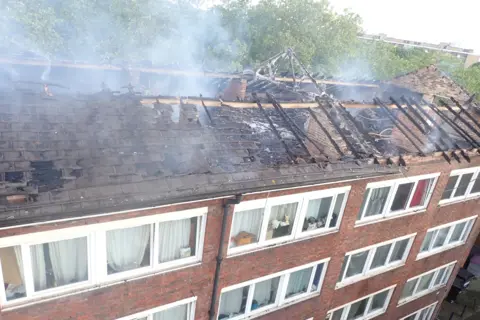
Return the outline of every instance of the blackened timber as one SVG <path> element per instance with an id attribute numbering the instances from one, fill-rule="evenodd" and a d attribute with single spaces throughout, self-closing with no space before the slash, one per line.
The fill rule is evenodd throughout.
<path id="1" fill-rule="evenodd" d="M 426 104 L 429 108 L 435 112 L 440 118 L 448 124 L 466 141 L 471 144 L 472 148 L 480 147 L 480 144 L 476 142 L 476 140 L 466 131 L 451 119 L 444 114 L 439 110 L 438 110 L 436 106 L 427 102 L 423 100 L 422 99 L 422 103 Z"/>
<path id="2" fill-rule="evenodd" d="M 398 128 L 403 135 L 408 139 L 417 150 L 421 156 L 425 156 L 424 152 L 421 149 L 415 142 L 406 132 L 401 126 L 399 121 L 388 107 L 384 106 L 382 102 L 379 100 L 375 98 L 374 101 L 378 106 L 386 112 L 386 114 L 390 119 L 394 126 Z M 416 136 L 412 134 L 414 137 Z"/>
<path id="3" fill-rule="evenodd" d="M 321 147 L 306 134 L 298 126 L 285 111 L 281 105 L 271 94 L 267 93 L 267 96 L 271 99 L 272 103 L 283 116 L 284 117 L 284 121 L 289 122 L 292 131 L 297 139 L 305 149 L 310 157 L 312 157 L 312 156 L 308 149 L 301 138 L 297 135 L 299 134 L 312 143 L 320 152 L 321 152 L 325 151 Z"/>
<path id="4" fill-rule="evenodd" d="M 328 131 L 318 119 L 314 111 L 310 108 L 308 108 L 308 110 L 310 113 L 310 114 L 315 121 L 319 126 L 324 133 L 326 135 L 330 142 L 334 147 L 341 157 L 342 157 L 345 155 L 340 148 L 336 142 L 333 138 Z"/>
<path id="5" fill-rule="evenodd" d="M 295 129 L 294 126 L 293 122 L 281 107 L 271 94 L 267 93 L 267 95 L 274 107 L 277 112 L 279 113 L 283 120 L 289 128 L 292 133 L 297 140 L 306 152 L 309 157 L 313 159 L 313 158 L 304 142 Z"/>
<path id="6" fill-rule="evenodd" d="M 478 136 L 480 137 L 480 132 L 474 128 L 471 124 L 462 117 L 445 102 L 442 100 L 440 100 L 440 103 L 445 107 L 454 115 L 461 121 L 473 132 Z"/>
<path id="7" fill-rule="evenodd" d="M 439 130 L 440 134 L 440 136 L 438 139 L 443 145 L 447 147 L 447 149 L 451 149 L 452 145 L 452 143 L 448 143 L 441 137 L 443 136 L 439 126 L 433 127 L 431 126 L 435 124 L 433 120 L 431 125 L 422 117 L 427 113 L 424 113 L 420 114 L 420 112 L 410 104 L 410 102 L 403 97 L 401 99 L 404 101 L 409 111 L 413 113 L 422 123 L 425 127 Z M 448 136 L 447 134 L 447 138 L 449 138 Z M 427 118 L 428 120 L 428 115 Z"/>
<path id="8" fill-rule="evenodd" d="M 272 130 L 276 136 L 280 141 L 284 147 L 289 157 L 292 162 L 296 162 L 296 158 L 290 150 L 286 143 L 283 139 L 270 118 L 262 106 L 257 98 L 256 94 L 254 94 L 255 101 L 258 107 L 268 122 Z"/>
<path id="9" fill-rule="evenodd" d="M 429 140 L 435 147 L 437 151 L 443 151 L 443 150 L 437 142 L 431 138 L 429 134 L 410 114 L 406 111 L 404 109 L 401 105 L 397 103 L 395 99 L 391 98 L 389 99 L 396 105 L 398 110 L 399 110 L 411 121 L 414 126 L 418 128 L 420 132 L 426 136 L 427 140 Z"/>
<path id="10" fill-rule="evenodd" d="M 478 128 L 480 128 L 480 124 L 478 123 L 477 119 L 476 119 L 470 114 L 468 110 L 461 105 L 455 98 L 451 97 L 450 98 L 457 106 L 461 111 L 460 110 L 459 114 L 463 112 Z"/>
<path id="11" fill-rule="evenodd" d="M 320 98 L 317 96 L 315 99 L 319 107 L 324 113 L 335 128 L 339 134 L 345 142 L 350 150 L 351 150 L 354 156 L 358 159 L 362 158 L 351 142 L 348 139 L 345 135 L 340 127 L 321 103 Z"/>
<path id="12" fill-rule="evenodd" d="M 211 115 L 208 109 L 203 100 L 202 96 L 200 94 L 200 98 L 202 99 L 202 105 L 209 119 L 211 124 L 214 125 L 214 123 Z"/>
<path id="13" fill-rule="evenodd" d="M 343 112 L 343 113 L 353 124 L 358 131 L 359 132 L 361 133 L 366 140 L 370 142 L 372 147 L 376 146 L 375 145 L 375 142 L 373 138 L 360 126 L 354 118 L 348 111 L 341 103 L 338 103 L 338 104 Z"/>

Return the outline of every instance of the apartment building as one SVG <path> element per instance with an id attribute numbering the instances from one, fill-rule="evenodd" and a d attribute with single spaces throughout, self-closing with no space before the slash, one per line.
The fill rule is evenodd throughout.
<path id="1" fill-rule="evenodd" d="M 116 94 L 107 90 L 91 95 L 58 94 L 48 87 L 41 90 L 8 89 L 0 94 L 1 180 L 0 246 L 1 278 L 5 286 L 0 291 L 1 319 L 205 320 L 210 319 L 409 319 L 433 319 L 479 232 L 478 222 L 480 187 L 480 126 L 475 113 L 460 103 L 441 106 L 410 99 L 388 102 L 376 99 L 369 104 L 344 104 L 329 98 L 283 103 L 274 99 L 217 103 L 207 99 L 145 98 L 132 93 Z"/>

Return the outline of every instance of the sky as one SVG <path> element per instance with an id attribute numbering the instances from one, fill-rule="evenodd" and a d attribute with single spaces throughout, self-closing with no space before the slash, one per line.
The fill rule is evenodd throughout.
<path id="1" fill-rule="evenodd" d="M 383 33 L 389 36 L 407 40 L 431 42 L 435 43 L 446 42 L 468 49 L 474 49 L 476 53 L 480 53 L 480 0 L 474 0 L 358 0 L 329 0 L 333 7 L 337 10 L 348 8 L 362 17 L 364 30 L 368 33 L 374 34 Z"/>

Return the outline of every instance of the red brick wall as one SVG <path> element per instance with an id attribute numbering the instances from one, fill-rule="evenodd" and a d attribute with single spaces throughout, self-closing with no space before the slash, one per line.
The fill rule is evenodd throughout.
<path id="1" fill-rule="evenodd" d="M 406 170 L 405 177 L 436 172 L 442 172 L 426 212 L 354 228 L 356 218 L 367 182 L 400 178 L 402 175 L 266 193 L 247 196 L 245 200 L 318 190 L 348 185 L 352 187 L 339 232 L 298 242 L 224 259 L 219 285 L 219 289 L 314 261 L 331 257 L 321 295 L 266 315 L 261 319 L 297 319 L 302 320 L 312 317 L 323 320 L 329 310 L 397 283 L 388 312 L 377 319 L 396 319 L 419 309 L 445 296 L 446 289 L 440 289 L 438 297 L 435 292 L 397 308 L 398 299 L 406 279 L 455 260 L 459 261 L 454 272 L 462 265 L 479 231 L 479 223 L 475 223 L 468 245 L 460 247 L 417 261 L 416 257 L 427 228 L 461 219 L 478 213 L 478 199 L 438 208 L 439 201 L 451 170 L 469 166 L 480 165 L 480 159 L 473 158 L 471 164 L 448 164 L 442 160 L 437 163 L 416 164 Z M 53 300 L 0 313 L 0 320 L 25 319 L 115 319 L 193 296 L 198 296 L 195 320 L 207 320 L 222 214 L 221 200 L 191 204 L 181 205 L 69 222 L 50 224 L 12 229 L 0 230 L 0 237 L 134 217 L 143 215 L 163 213 L 196 207 L 209 206 L 202 265 L 161 274 Z M 345 253 L 360 248 L 416 232 L 418 233 L 405 266 L 337 290 L 334 289 Z M 229 234 L 232 215 L 229 215 L 227 234 Z"/>

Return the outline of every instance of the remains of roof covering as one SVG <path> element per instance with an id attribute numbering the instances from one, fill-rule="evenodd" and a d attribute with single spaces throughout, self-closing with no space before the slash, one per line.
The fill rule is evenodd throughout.
<path id="1" fill-rule="evenodd" d="M 402 98 L 394 97 L 387 102 L 374 96 L 375 108 L 366 105 L 354 106 L 346 104 L 326 93 L 317 94 L 322 88 L 312 76 L 308 75 L 317 92 L 298 93 L 298 86 L 289 88 L 291 94 L 303 96 L 300 101 L 283 101 L 283 91 L 270 90 L 251 93 L 250 101 L 232 101 L 199 97 L 179 98 L 160 96 L 143 97 L 132 85 L 125 86 L 123 95 L 102 85 L 102 90 L 94 94 L 59 94 L 62 88 L 47 84 L 33 83 L 9 86 L 0 92 L 0 206 L 0 226 L 86 215 L 101 212 L 122 210 L 245 193 L 398 173 L 411 161 L 469 161 L 480 149 L 480 127 L 477 114 L 454 99 L 437 104 L 421 101 L 421 94 L 406 95 Z M 232 88 L 232 93 L 245 87 Z"/>

